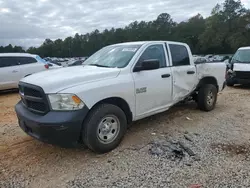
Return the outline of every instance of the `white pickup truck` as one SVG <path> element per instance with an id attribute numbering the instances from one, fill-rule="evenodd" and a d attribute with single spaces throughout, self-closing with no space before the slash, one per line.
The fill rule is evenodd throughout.
<path id="1" fill-rule="evenodd" d="M 74 143 L 83 143 L 95 152 L 102 153 L 110 151 L 118 146 L 127 130 L 127 125 L 134 121 L 165 111 L 175 104 L 188 98 L 194 99 L 201 110 L 208 111 L 212 110 L 215 106 L 217 98 L 217 93 L 225 87 L 225 79 L 226 65 L 223 63 L 210 63 L 194 64 L 192 55 L 189 46 L 183 43 L 160 41 L 149 41 L 147 42 L 133 42 L 111 45 L 103 48 L 90 57 L 85 61 L 83 66 L 71 67 L 34 74 L 21 80 L 19 84 L 19 89 L 21 100 L 15 107 L 20 127 L 28 134 L 42 141 L 54 144 L 59 144 L 63 146 Z"/>
<path id="2" fill-rule="evenodd" d="M 236 84 L 250 84 L 250 46 L 248 47 L 243 47 L 239 48 L 230 61 L 228 65 L 227 77 L 226 81 L 228 86 L 233 86 Z"/>

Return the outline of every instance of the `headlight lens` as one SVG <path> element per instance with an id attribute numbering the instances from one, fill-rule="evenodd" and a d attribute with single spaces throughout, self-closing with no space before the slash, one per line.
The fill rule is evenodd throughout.
<path id="1" fill-rule="evenodd" d="M 67 111 L 68 110 L 78 110 L 83 108 L 84 107 L 84 103 L 82 102 L 80 98 L 73 94 L 49 94 L 48 96 L 51 106 L 52 109 L 55 110 Z"/>

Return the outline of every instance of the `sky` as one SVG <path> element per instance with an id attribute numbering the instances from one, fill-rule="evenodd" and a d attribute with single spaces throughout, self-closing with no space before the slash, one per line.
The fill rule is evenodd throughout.
<path id="1" fill-rule="evenodd" d="M 122 27 L 134 21 L 148 21 L 156 19 L 159 14 L 164 13 L 169 13 L 176 22 L 184 21 L 193 16 L 199 13 L 205 17 L 209 16 L 212 9 L 216 4 L 225 1 L 223 0 L 139 0 L 57 0 L 0 0 L 0 45 L 4 46 L 9 44 L 22 46 L 26 48 L 32 46 L 40 46 L 47 37 L 53 40 L 60 38 L 63 39 L 69 36 L 74 36 L 75 33 L 84 34 L 97 29 L 101 31 L 107 28 L 116 27 Z M 250 0 L 241 0 L 245 7 L 250 8 Z"/>

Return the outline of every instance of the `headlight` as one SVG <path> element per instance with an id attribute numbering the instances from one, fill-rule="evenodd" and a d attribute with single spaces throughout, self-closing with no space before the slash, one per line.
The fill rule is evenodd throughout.
<path id="1" fill-rule="evenodd" d="M 67 111 L 68 110 L 78 110 L 83 108 L 84 104 L 81 100 L 80 98 L 73 94 L 49 94 L 48 96 L 51 106 L 52 109 L 55 110 Z"/>

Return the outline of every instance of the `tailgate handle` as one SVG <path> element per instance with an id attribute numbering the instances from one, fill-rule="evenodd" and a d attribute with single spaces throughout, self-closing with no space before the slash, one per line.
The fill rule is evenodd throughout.
<path id="1" fill-rule="evenodd" d="M 187 71 L 187 74 L 195 74 L 195 71 Z"/>
<path id="2" fill-rule="evenodd" d="M 162 78 L 166 78 L 172 76 L 169 74 L 165 74 L 161 75 Z"/>

